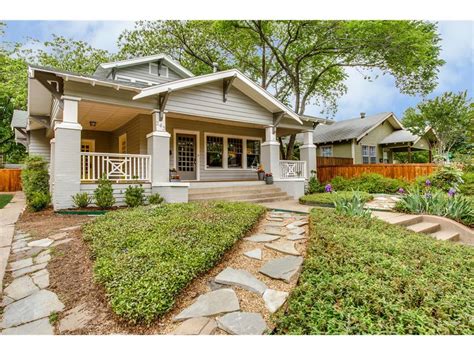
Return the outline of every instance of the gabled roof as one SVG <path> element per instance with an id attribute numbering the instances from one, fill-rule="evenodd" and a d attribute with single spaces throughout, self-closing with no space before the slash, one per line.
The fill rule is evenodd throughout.
<path id="1" fill-rule="evenodd" d="M 100 64 L 96 70 L 94 74 L 95 76 L 106 77 L 110 72 L 114 68 L 122 68 L 147 63 L 156 62 L 161 60 L 169 67 L 186 78 L 195 76 L 194 74 L 177 62 L 175 61 L 169 56 L 165 54 L 157 54 L 155 55 L 147 56 L 136 58 L 118 61 Z"/>
<path id="2" fill-rule="evenodd" d="M 381 113 L 363 118 L 357 118 L 346 120 L 336 122 L 330 125 L 320 125 L 316 127 L 314 134 L 314 143 L 318 144 L 342 141 L 354 139 L 360 140 L 367 134 L 385 121 L 389 119 L 395 129 L 403 129 L 402 125 L 391 111 Z"/>
<path id="3" fill-rule="evenodd" d="M 27 111 L 19 110 L 14 110 L 11 123 L 11 128 L 25 128 L 27 127 L 28 113 Z"/>
<path id="4" fill-rule="evenodd" d="M 403 129 L 402 130 L 398 130 L 393 132 L 380 141 L 380 144 L 385 144 L 404 143 L 412 143 L 417 141 L 420 137 L 411 133 L 407 130 Z"/>
<path id="5" fill-rule="evenodd" d="M 141 93 L 135 95 L 133 99 L 135 100 L 167 92 L 171 92 L 189 88 L 230 78 L 234 78 L 232 86 L 236 88 L 273 113 L 279 112 L 283 112 L 288 116 L 292 118 L 301 124 L 303 123 L 298 114 L 289 108 L 260 86 L 252 81 L 239 71 L 235 69 L 222 71 L 190 78 L 169 82 L 143 89 Z"/>
<path id="6" fill-rule="evenodd" d="M 322 118 L 320 117 L 302 114 L 300 117 L 303 121 L 320 123 L 327 124 L 329 125 L 334 123 L 335 121 L 331 119 Z"/>

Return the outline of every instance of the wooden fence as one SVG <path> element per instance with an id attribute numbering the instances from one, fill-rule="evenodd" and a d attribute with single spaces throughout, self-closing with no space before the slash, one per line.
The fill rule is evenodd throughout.
<path id="1" fill-rule="evenodd" d="M 348 178 L 354 177 L 366 173 L 377 173 L 390 178 L 398 178 L 411 181 L 418 177 L 431 174 L 436 168 L 436 164 L 357 164 L 353 165 L 347 165 L 317 166 L 317 175 L 318 179 L 322 184 L 337 176 Z"/>
<path id="2" fill-rule="evenodd" d="M 19 191 L 22 189 L 21 182 L 21 169 L 0 169 L 0 192 L 10 192 Z"/>
<path id="3" fill-rule="evenodd" d="M 317 167 L 323 166 L 344 165 L 353 165 L 353 159 L 351 158 L 333 157 L 329 157 L 317 156 Z"/>

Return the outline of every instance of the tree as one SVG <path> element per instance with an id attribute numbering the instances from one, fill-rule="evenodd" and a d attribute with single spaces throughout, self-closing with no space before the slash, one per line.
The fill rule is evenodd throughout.
<path id="1" fill-rule="evenodd" d="M 274 94 L 281 101 L 290 104 L 296 113 L 303 114 L 310 103 L 324 106 L 327 113 L 334 113 L 337 108 L 337 99 L 346 92 L 345 80 L 348 76 L 345 68 L 352 67 L 362 70 L 379 69 L 383 75 L 389 74 L 393 76 L 400 91 L 407 94 L 426 94 L 435 89 L 438 69 L 444 62 L 439 57 L 440 49 L 436 23 L 420 21 L 248 21 L 171 21 L 137 22 L 133 30 L 124 31 L 119 38 L 122 56 L 153 54 L 159 51 L 168 53 L 196 74 L 210 73 L 214 63 L 218 63 L 220 70 L 235 66 Z M 292 157 L 295 139 L 292 134 L 285 150 L 281 147 L 282 158 Z M 371 80 L 370 73 L 366 73 L 365 78 Z"/>
<path id="2" fill-rule="evenodd" d="M 470 129 L 472 135 L 472 127 L 474 123 L 474 107 L 472 103 L 472 99 L 467 97 L 467 91 L 458 93 L 446 92 L 441 95 L 430 100 L 424 100 L 415 107 L 407 109 L 404 114 L 403 123 L 412 133 L 419 135 L 423 135 L 427 127 L 432 127 L 437 135 L 438 141 L 437 147 L 439 155 L 449 155 L 454 146 L 464 143 L 470 143 Z"/>

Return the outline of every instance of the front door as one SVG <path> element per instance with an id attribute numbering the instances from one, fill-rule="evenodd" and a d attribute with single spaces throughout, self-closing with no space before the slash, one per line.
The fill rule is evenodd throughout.
<path id="1" fill-rule="evenodd" d="M 196 136 L 189 134 L 176 134 L 176 141 L 177 149 L 176 166 L 177 172 L 181 179 L 182 180 L 196 180 L 197 176 L 196 155 Z"/>

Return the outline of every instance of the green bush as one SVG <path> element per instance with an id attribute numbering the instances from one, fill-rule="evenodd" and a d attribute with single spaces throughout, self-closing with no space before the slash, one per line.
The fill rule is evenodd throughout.
<path id="1" fill-rule="evenodd" d="M 211 269 L 235 243 L 249 232 L 265 211 L 263 207 L 255 204 L 216 201 L 205 203 L 191 203 L 163 204 L 155 208 L 142 207 L 111 212 L 94 220 L 84 227 L 84 237 L 90 244 L 94 260 L 94 274 L 99 283 L 104 285 L 113 311 L 119 316 L 132 323 L 142 322 L 149 323 L 165 313 L 173 307 L 176 298 L 185 287 L 197 276 Z"/>
<path id="2" fill-rule="evenodd" d="M 412 232 L 400 226 L 391 225 L 376 219 L 364 219 L 338 215 L 332 210 L 314 208 L 310 216 L 310 238 L 302 272 L 298 284 L 289 297 L 287 311 L 277 314 L 275 334 L 474 334 L 474 324 L 472 320 L 474 301 L 472 296 L 474 292 L 474 248 L 436 240 L 429 236 Z"/>
<path id="3" fill-rule="evenodd" d="M 428 176 L 424 176 L 418 177 L 415 181 L 414 185 L 419 188 L 424 188 L 426 185 L 426 183 L 428 180 L 432 187 L 442 190 L 446 192 L 451 188 L 455 188 L 458 192 L 464 182 L 463 179 L 463 171 L 455 167 L 447 166 L 443 167 L 438 169 L 433 173 Z"/>
<path id="4" fill-rule="evenodd" d="M 30 196 L 30 198 L 28 202 L 28 206 L 32 211 L 37 212 L 43 210 L 48 207 L 51 201 L 50 193 L 46 193 L 41 191 L 34 191 Z"/>
<path id="5" fill-rule="evenodd" d="M 401 197 L 400 201 L 397 202 L 395 209 L 402 212 L 418 214 L 429 214 L 448 217 L 465 224 L 469 226 L 474 224 L 474 209 L 472 205 L 472 201 L 460 195 L 449 196 L 446 192 L 435 189 L 426 189 L 422 191 L 417 188 L 415 188 Z"/>
<path id="6" fill-rule="evenodd" d="M 136 207 L 144 205 L 145 201 L 145 196 L 144 192 L 145 192 L 144 188 L 140 185 L 136 186 L 129 185 L 126 190 L 125 193 L 125 202 L 128 207 Z"/>
<path id="7" fill-rule="evenodd" d="M 306 193 L 308 194 L 312 194 L 320 192 L 324 192 L 324 186 L 321 184 L 319 182 L 316 177 L 317 176 L 312 175 L 309 180 Z"/>
<path id="8" fill-rule="evenodd" d="M 364 205 L 366 201 L 364 199 L 359 192 L 354 192 L 349 196 L 345 196 L 337 194 L 334 201 L 334 205 L 336 213 L 343 215 L 352 216 L 357 216 L 361 217 L 370 218 L 371 214 L 371 211 L 367 209 L 364 209 Z"/>
<path id="9" fill-rule="evenodd" d="M 80 208 L 84 208 L 88 207 L 88 205 L 92 203 L 92 198 L 85 192 L 81 193 L 78 193 L 72 196 L 72 198 L 74 205 Z"/>
<path id="10" fill-rule="evenodd" d="M 474 172 L 468 172 L 463 174 L 462 178 L 465 182 L 459 186 L 459 189 L 462 194 L 467 195 L 474 195 Z"/>
<path id="11" fill-rule="evenodd" d="M 357 192 L 353 191 L 336 191 L 338 192 L 329 193 L 325 192 L 321 193 L 315 193 L 307 195 L 302 196 L 299 200 L 301 204 L 316 205 L 324 205 L 328 204 L 332 205 L 337 197 L 351 198 Z M 373 199 L 373 197 L 371 194 L 364 192 L 359 192 L 359 196 L 362 198 L 363 202 L 367 202 Z"/>
<path id="12" fill-rule="evenodd" d="M 25 169 L 23 169 L 21 174 L 23 190 L 25 194 L 27 205 L 33 210 L 37 211 L 37 209 L 32 207 L 31 204 L 34 197 L 36 206 L 42 205 L 37 203 L 39 199 L 45 200 L 47 195 L 49 197 L 49 174 L 47 168 L 47 163 L 41 156 L 30 156 L 25 161 Z M 41 199 L 38 193 L 41 193 L 43 197 Z M 44 207 L 45 209 L 48 205 L 47 203 Z"/>
<path id="13" fill-rule="evenodd" d="M 101 177 L 98 182 L 98 186 L 94 192 L 94 196 L 95 202 L 97 206 L 103 209 L 107 209 L 112 207 L 115 203 L 115 199 L 113 195 L 113 191 L 112 182 L 108 180 L 104 177 Z"/>
<path id="14" fill-rule="evenodd" d="M 164 198 L 160 196 L 159 192 L 154 194 L 151 194 L 148 198 L 148 202 L 153 205 L 158 205 L 164 202 Z"/>
<path id="15" fill-rule="evenodd" d="M 363 174 L 359 176 L 348 179 L 338 176 L 334 178 L 330 181 L 332 188 L 336 191 L 345 191 L 356 190 L 371 193 L 387 193 L 389 194 L 396 193 L 400 187 L 405 188 L 409 185 L 405 180 L 397 179 L 387 178 L 379 174 L 372 173 L 370 174 Z"/>

